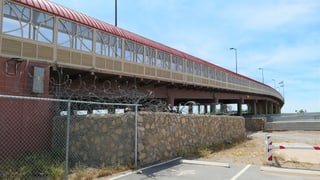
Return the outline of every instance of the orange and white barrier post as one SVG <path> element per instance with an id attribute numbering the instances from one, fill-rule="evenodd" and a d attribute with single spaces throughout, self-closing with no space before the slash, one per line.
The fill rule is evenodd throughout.
<path id="1" fill-rule="evenodd" d="M 269 166 L 270 164 L 271 166 L 273 162 L 272 151 L 274 149 L 296 149 L 313 150 L 320 150 L 320 146 L 300 146 L 284 145 L 274 145 L 272 144 L 272 140 L 271 135 L 267 134 L 265 136 L 266 153 L 266 154 Z"/>
<path id="2" fill-rule="evenodd" d="M 272 142 L 271 135 L 267 134 L 266 133 L 265 138 L 266 154 L 268 160 L 268 164 L 271 165 L 272 165 L 273 160 L 272 155 Z"/>

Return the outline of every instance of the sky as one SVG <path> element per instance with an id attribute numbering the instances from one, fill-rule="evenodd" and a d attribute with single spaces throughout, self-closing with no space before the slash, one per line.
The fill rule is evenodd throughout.
<path id="1" fill-rule="evenodd" d="M 117 0 L 117 25 L 121 28 L 182 51 L 232 71 L 236 71 L 235 53 L 230 48 L 237 48 L 237 72 L 258 81 L 264 80 L 264 83 L 278 90 L 285 97 L 285 104 L 282 109 L 282 113 L 293 113 L 302 109 L 308 112 L 320 112 L 320 1 L 313 0 L 213 0 Z M 111 24 L 115 25 L 115 0 L 50 0 L 59 4 Z M 283 88 L 279 83 L 283 81 Z"/>

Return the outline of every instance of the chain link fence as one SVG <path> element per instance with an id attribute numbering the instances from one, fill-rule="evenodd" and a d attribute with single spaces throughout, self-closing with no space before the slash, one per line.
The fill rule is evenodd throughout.
<path id="1" fill-rule="evenodd" d="M 58 179 L 90 179 L 89 175 L 93 172 L 101 175 L 108 175 L 106 171 L 104 174 L 98 170 L 110 167 L 115 168 L 122 166 L 137 166 L 137 116 L 138 104 L 121 104 L 64 100 L 44 98 L 11 96 L 4 95 L 0 95 L 0 179 L 35 179 L 39 178 Z"/>

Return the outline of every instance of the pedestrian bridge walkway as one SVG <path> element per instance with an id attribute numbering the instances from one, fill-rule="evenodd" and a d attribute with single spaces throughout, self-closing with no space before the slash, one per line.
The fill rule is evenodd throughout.
<path id="1" fill-rule="evenodd" d="M 40 66 L 49 71 L 46 75 L 48 80 L 58 72 L 73 76 L 87 72 L 91 74 L 98 74 L 102 77 L 119 81 L 135 81 L 135 87 L 137 79 L 145 84 L 152 85 L 155 93 L 160 87 L 161 91 L 157 92 L 157 98 L 165 99 L 170 105 L 177 105 L 188 100 L 195 100 L 200 103 L 217 104 L 237 103 L 239 115 L 243 104 L 248 104 L 251 113 L 256 114 L 279 113 L 284 103 L 284 99 L 278 91 L 267 85 L 204 60 L 125 30 L 62 6 L 46 0 L 5 0 L 0 5 L 1 14 L 0 53 L 0 61 L 7 68 L 5 73 L 15 74 L 35 65 Z M 21 69 L 23 65 L 26 69 Z"/>

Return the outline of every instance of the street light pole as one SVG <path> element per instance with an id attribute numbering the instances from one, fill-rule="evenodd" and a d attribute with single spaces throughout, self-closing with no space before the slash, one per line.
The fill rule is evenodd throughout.
<path id="1" fill-rule="evenodd" d="M 115 25 L 117 28 L 117 0 L 115 0 Z"/>
<path id="2" fill-rule="evenodd" d="M 263 68 L 257 68 L 262 71 L 262 83 L 264 83 L 264 72 Z"/>
<path id="3" fill-rule="evenodd" d="M 281 85 L 279 86 L 282 87 L 282 95 L 284 98 L 284 81 L 282 81 L 277 84 Z"/>
<path id="4" fill-rule="evenodd" d="M 274 89 L 276 89 L 276 80 L 274 79 L 271 80 L 274 81 Z"/>
<path id="5" fill-rule="evenodd" d="M 237 68 L 237 49 L 235 48 L 230 48 L 230 50 L 234 50 L 235 54 L 235 58 L 236 66 L 236 73 L 238 73 Z"/>

